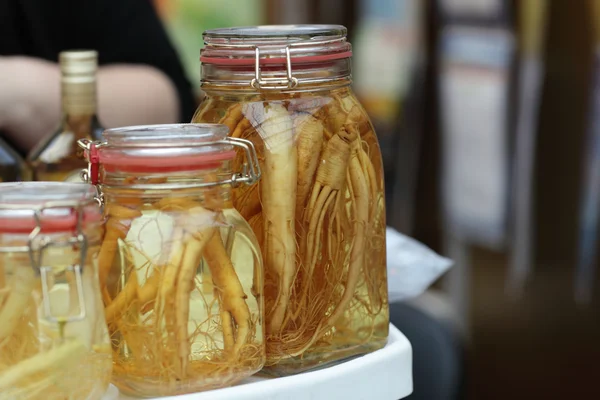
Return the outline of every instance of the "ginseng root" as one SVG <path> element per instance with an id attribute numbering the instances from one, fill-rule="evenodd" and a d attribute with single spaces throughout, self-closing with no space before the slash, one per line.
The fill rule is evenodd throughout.
<path id="1" fill-rule="evenodd" d="M 229 129 L 230 134 L 234 132 L 236 127 L 239 123 L 244 117 L 242 111 L 242 107 L 240 103 L 238 103 L 233 106 L 229 108 L 226 112 L 224 116 L 218 123 L 226 125 Z"/>
<path id="2" fill-rule="evenodd" d="M 105 309 L 105 316 L 107 324 L 110 327 L 115 319 L 120 318 L 127 305 L 136 299 L 138 290 L 137 275 L 135 270 L 130 272 L 127 282 L 124 287 L 109 305 Z"/>
<path id="3" fill-rule="evenodd" d="M 223 329 L 225 347 L 231 357 L 237 357 L 242 347 L 247 343 L 251 325 L 250 312 L 246 301 L 247 297 L 244 292 L 240 281 L 225 248 L 219 233 L 215 228 L 202 230 L 201 235 L 203 242 L 207 237 L 210 239 L 208 243 L 202 246 L 203 250 L 202 254 L 211 273 L 214 285 L 218 293 L 221 306 L 221 317 Z M 186 205 L 192 209 L 204 210 L 209 215 L 205 218 L 214 218 L 214 214 L 203 209 L 195 202 L 187 201 Z M 178 279 L 177 288 L 183 287 Z M 200 233 L 193 236 L 198 241 Z M 183 298 L 176 303 L 183 304 Z M 187 292 L 183 290 L 177 293 L 183 294 Z M 189 243 L 186 247 L 186 255 L 188 252 Z M 232 323 L 232 318 L 235 323 L 235 329 Z M 199 265 L 199 258 L 196 265 Z M 192 280 L 186 281 L 192 283 Z"/>
<path id="4" fill-rule="evenodd" d="M 219 294 L 219 300 L 221 304 L 221 317 L 223 328 L 225 349 L 229 351 L 230 357 L 234 358 L 238 357 L 242 346 L 247 343 L 250 331 L 251 323 L 250 312 L 246 301 L 247 297 L 224 246 L 219 232 L 215 232 L 204 252 L 204 256 L 211 273 L 214 284 Z M 231 322 L 232 317 L 236 324 L 235 331 L 235 335 Z"/>
<path id="5" fill-rule="evenodd" d="M 327 161 L 321 163 L 317 171 L 315 184 L 306 211 L 305 220 L 308 225 L 308 231 L 306 235 L 304 264 L 306 268 L 306 273 L 303 277 L 303 286 L 299 303 L 300 310 L 305 305 L 308 287 L 312 279 L 313 272 L 319 255 L 318 249 L 322 246 L 323 222 L 327 214 L 331 219 L 337 210 L 334 206 L 337 201 L 338 192 L 343 189 L 351 151 L 350 143 L 356 140 L 356 132 L 348 132 L 343 128 L 329 140 L 323 152 L 322 159 Z"/>
<path id="6" fill-rule="evenodd" d="M 109 218 L 106 224 L 106 228 L 103 241 L 98 256 L 98 263 L 100 287 L 102 292 L 105 305 L 109 304 L 111 300 L 106 289 L 107 281 L 118 247 L 118 241 L 126 238 L 132 220 L 141 216 L 141 211 L 122 206 L 112 204 L 107 206 L 107 213 Z"/>
<path id="7" fill-rule="evenodd" d="M 346 121 L 346 113 L 344 113 L 340 105 L 339 101 L 335 98 L 330 98 L 328 102 L 318 111 L 316 113 L 316 117 L 322 121 L 324 121 L 325 126 L 328 131 L 332 133 L 338 132 Z"/>
<path id="8" fill-rule="evenodd" d="M 157 330 L 159 332 L 163 331 L 162 327 L 164 326 L 164 333 L 167 343 L 164 345 L 171 348 L 174 346 L 172 342 L 176 337 L 177 326 L 175 326 L 174 301 L 175 286 L 183 258 L 189 235 L 180 227 L 176 227 L 172 237 L 173 242 L 168 262 L 163 267 L 163 273 L 158 290 L 155 305 L 155 310 Z"/>
<path id="9" fill-rule="evenodd" d="M 296 221 L 300 221 L 303 213 L 306 200 L 310 192 L 316 170 L 320 159 L 320 155 L 323 142 L 323 123 L 309 114 L 301 114 L 294 119 L 294 127 L 296 138 L 297 153 L 298 164 L 296 198 Z"/>
<path id="10" fill-rule="evenodd" d="M 179 367 L 183 378 L 187 376 L 188 361 L 190 354 L 191 343 L 189 342 L 188 329 L 189 309 L 190 293 L 194 286 L 194 280 L 197 268 L 202 257 L 202 253 L 206 245 L 214 234 L 216 228 L 211 226 L 207 227 L 201 225 L 201 229 L 192 234 L 185 247 L 185 252 L 181 259 L 181 265 L 177 279 L 175 293 L 175 320 L 177 328 L 177 338 L 179 350 Z M 197 212 L 215 215 L 210 212 L 203 209 Z"/>
<path id="11" fill-rule="evenodd" d="M 264 233 L 264 222 L 262 217 L 262 213 L 259 212 L 248 219 L 248 223 L 257 239 L 260 249 L 263 245 Z"/>
<path id="12" fill-rule="evenodd" d="M 364 266 L 365 241 L 368 224 L 369 204 L 369 189 L 359 159 L 359 153 L 360 149 L 359 144 L 360 136 L 351 145 L 351 152 L 348 167 L 348 184 L 352 194 L 354 206 L 353 237 L 352 247 L 345 286 L 343 295 L 333 311 L 326 320 L 321 323 L 306 348 L 310 347 L 313 343 L 334 325 L 342 315 L 346 312 L 351 301 L 354 296 L 361 270 Z M 355 128 L 349 125 L 345 125 L 346 129 L 353 133 L 353 137 L 357 137 Z"/>
<path id="13" fill-rule="evenodd" d="M 193 288 L 196 271 L 203 255 L 212 275 L 213 283 L 216 288 L 221 306 L 221 320 L 225 347 L 230 357 L 235 358 L 239 356 L 241 349 L 248 341 L 251 325 L 250 312 L 245 299 L 247 298 L 215 225 L 215 213 L 202 208 L 196 203 L 189 201 L 180 203 L 178 207 L 190 207 L 185 215 L 186 227 L 183 231 L 184 238 L 194 229 L 198 230 L 189 236 L 183 247 L 173 253 L 169 265 L 176 266 L 170 269 L 168 280 L 163 277 L 160 294 L 167 290 L 165 284 L 174 287 L 175 295 L 175 321 L 179 364 L 177 369 L 181 377 L 185 378 L 190 352 L 190 346 L 188 334 L 189 302 L 189 295 Z M 161 315 L 167 310 L 163 307 L 157 308 L 157 315 Z M 164 293 L 162 298 L 172 297 L 172 293 Z M 172 274 L 176 277 L 174 284 L 170 284 Z M 170 203 L 173 207 L 176 202 Z M 232 318 L 235 323 L 235 328 L 232 322 Z"/>
<path id="14" fill-rule="evenodd" d="M 272 310 L 267 310 L 269 322 L 267 328 L 267 332 L 276 333 L 280 331 L 289 302 L 292 282 L 296 271 L 295 206 L 297 174 L 297 152 L 294 142 L 293 124 L 290 116 L 283 105 L 275 103 L 264 106 L 263 103 L 256 102 L 243 105 L 244 113 L 264 142 L 265 156 L 262 183 L 262 213 L 264 221 L 265 236 L 264 241 L 265 267 L 279 279 L 277 299 Z"/>
<path id="15" fill-rule="evenodd" d="M 369 204 L 369 191 L 365 177 L 359 159 L 359 151 L 361 151 L 359 143 L 360 137 L 352 143 L 352 149 L 349 164 L 349 171 L 350 181 L 348 184 L 352 186 L 353 198 L 355 206 L 355 212 L 353 224 L 353 234 L 354 240 L 350 258 L 350 262 L 343 296 L 336 308 L 327 320 L 325 324 L 326 328 L 333 326 L 342 313 L 346 311 L 351 300 L 354 295 L 361 269 L 364 268 L 365 239 L 368 226 Z M 353 128 L 347 128 L 352 132 Z"/>
<path id="16" fill-rule="evenodd" d="M 11 279 L 11 284 L 8 285 L 11 289 L 7 299 L 4 302 L 4 304 L 0 310 L 0 349 L 6 343 L 6 339 L 12 335 L 27 306 L 36 282 L 35 274 L 32 268 L 25 268 L 21 267 L 14 269 L 14 275 Z"/>
<path id="17" fill-rule="evenodd" d="M 380 191 L 373 164 L 364 149 L 362 142 L 356 141 L 353 145 L 358 156 L 360 167 L 364 174 L 368 189 L 368 203 L 369 211 L 368 215 L 369 227 L 366 244 L 368 250 L 373 246 L 371 242 L 380 240 L 376 235 L 379 226 L 384 226 L 385 224 L 380 211 L 382 198 Z M 374 314 L 378 313 L 382 305 L 382 297 L 378 288 L 378 285 L 385 281 L 385 275 L 381 275 L 381 269 L 375 268 L 370 268 L 366 264 L 363 269 L 363 273 L 369 297 L 369 301 L 366 305 Z M 385 253 L 380 253 L 376 261 L 380 257 L 385 257 Z M 385 264 L 385 258 L 377 264 Z M 377 242 L 381 245 L 381 241 Z"/>
<path id="18" fill-rule="evenodd" d="M 60 370 L 64 369 L 66 365 L 74 365 L 88 354 L 86 347 L 80 341 L 69 341 L 50 350 L 36 355 L 20 362 L 7 370 L 3 371 L 0 377 L 0 393 L 6 393 L 15 389 L 20 381 L 25 380 L 37 374 L 44 373 L 50 376 L 56 373 L 57 367 Z M 49 382 L 49 386 L 54 383 Z"/>
<path id="19" fill-rule="evenodd" d="M 262 208 L 261 203 L 261 198 L 260 194 L 261 186 L 260 182 L 247 188 L 239 195 L 235 196 L 235 202 L 239 205 L 237 209 L 240 214 L 246 219 L 249 220 L 255 215 L 259 214 Z"/>

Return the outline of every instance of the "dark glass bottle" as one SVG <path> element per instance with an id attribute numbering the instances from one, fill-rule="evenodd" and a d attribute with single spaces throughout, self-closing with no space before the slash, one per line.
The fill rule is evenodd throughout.
<path id="1" fill-rule="evenodd" d="M 26 166 L 22 158 L 13 148 L 0 137 L 0 182 L 10 182 L 27 180 Z"/>

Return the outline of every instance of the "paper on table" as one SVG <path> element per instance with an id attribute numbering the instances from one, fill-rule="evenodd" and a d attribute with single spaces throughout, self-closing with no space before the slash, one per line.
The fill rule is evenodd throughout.
<path id="1" fill-rule="evenodd" d="M 389 302 L 397 302 L 418 296 L 422 293 L 436 280 L 452 266 L 452 261 L 439 255 L 421 243 L 400 233 L 389 226 L 386 230 L 386 244 Z"/>

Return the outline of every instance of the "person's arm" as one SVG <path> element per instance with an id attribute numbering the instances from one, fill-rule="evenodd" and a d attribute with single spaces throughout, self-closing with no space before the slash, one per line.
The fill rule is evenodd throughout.
<path id="1" fill-rule="evenodd" d="M 176 53 L 154 9 L 150 0 L 103 0 L 35 2 L 24 0 L 21 4 L 31 21 L 30 34 L 36 37 L 35 51 L 31 54 L 42 57 L 53 62 L 21 57 L 0 57 L 0 131 L 24 152 L 28 151 L 38 140 L 57 126 L 60 115 L 60 84 L 59 71 L 56 63 L 59 51 L 77 49 L 96 49 L 99 54 L 98 91 L 98 113 L 102 124 L 107 128 L 117 126 L 190 121 L 196 106 L 192 89 Z"/>
<path id="2" fill-rule="evenodd" d="M 77 2 L 78 6 L 88 10 L 77 13 L 82 16 L 79 22 L 79 30 L 91 39 L 86 45 L 98 50 L 100 65 L 107 66 L 114 64 L 147 65 L 167 76 L 172 86 L 178 101 L 176 121 L 181 122 L 190 122 L 196 107 L 192 86 L 187 78 L 179 58 L 150 0 L 88 0 L 84 2 Z M 143 92 L 137 91 L 136 95 L 146 96 Z M 100 30 L 97 21 L 103 21 Z M 120 93 L 127 94 L 125 90 L 119 89 Z"/>
<path id="3" fill-rule="evenodd" d="M 46 134 L 52 131 L 58 125 L 60 117 L 60 72 L 57 64 L 42 60 L 28 57 L 0 57 L 0 130 L 7 135 L 9 140 L 24 150 L 30 149 Z M 115 65 L 99 67 L 97 79 L 98 83 L 98 112 L 100 120 L 105 127 L 111 127 L 136 124 L 170 123 L 179 121 L 179 102 L 176 90 L 170 79 L 158 69 L 143 65 Z"/>
<path id="4" fill-rule="evenodd" d="M 60 97 L 60 87 L 58 70 L 53 63 L 41 60 L 22 57 L 0 57 L 0 129 L 10 142 L 23 150 L 27 150 L 38 140 L 41 133 L 50 131 L 59 118 L 60 108 L 58 104 Z"/>
<path id="5" fill-rule="evenodd" d="M 101 67 L 98 72 L 98 114 L 101 122 L 107 127 L 112 127 L 139 124 L 175 123 L 180 121 L 180 105 L 176 89 L 169 77 L 155 67 L 143 65 L 123 65 L 115 64 Z"/>

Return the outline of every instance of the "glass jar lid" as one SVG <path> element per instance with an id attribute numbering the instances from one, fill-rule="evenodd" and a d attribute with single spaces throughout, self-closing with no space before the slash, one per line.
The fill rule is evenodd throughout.
<path id="1" fill-rule="evenodd" d="M 99 162 L 105 170 L 110 171 L 117 169 L 123 172 L 164 172 L 194 170 L 213 167 L 224 161 L 231 160 L 236 156 L 232 145 L 224 141 L 228 133 L 228 126 L 216 124 L 165 124 L 161 125 L 133 126 L 105 130 L 103 134 L 104 142 L 97 146 L 98 150 Z"/>
<path id="2" fill-rule="evenodd" d="M 245 175 L 239 174 L 238 178 L 240 182 L 253 183 L 261 176 L 255 150 L 251 142 L 246 140 L 227 137 L 229 130 L 226 125 L 218 124 L 164 124 L 124 127 L 104 130 L 103 141 L 95 142 L 84 139 L 79 141 L 79 145 L 84 148 L 89 163 L 86 180 L 93 184 L 100 183 L 99 166 L 106 173 L 156 173 L 187 172 L 217 168 L 224 162 L 232 160 L 236 155 L 236 147 L 245 151 L 249 167 Z"/>
<path id="3" fill-rule="evenodd" d="M 340 25 L 267 25 L 216 29 L 204 31 L 203 36 L 205 45 L 201 52 L 200 60 L 203 66 L 202 84 L 210 83 L 221 78 L 235 81 L 235 77 L 231 77 L 231 71 L 224 71 L 220 75 L 211 70 L 211 66 L 238 68 L 235 72 L 243 78 L 245 67 L 252 70 L 254 78 L 250 84 L 256 89 L 279 89 L 283 87 L 292 88 L 301 83 L 309 83 L 321 82 L 314 73 L 316 69 L 324 69 L 329 68 L 334 70 L 331 77 L 337 79 L 350 75 L 349 61 L 352 55 L 351 45 L 347 40 L 347 29 Z M 283 71 L 284 77 L 277 77 L 277 71 Z M 347 60 L 339 65 L 334 64 L 336 60 Z"/>
<path id="4" fill-rule="evenodd" d="M 211 38 L 215 40 L 219 38 L 227 40 L 237 39 L 242 40 L 249 39 L 253 42 L 260 41 L 279 41 L 283 40 L 290 41 L 316 40 L 322 38 L 341 37 L 346 36 L 347 32 L 346 28 L 342 25 L 324 24 L 305 24 L 295 25 L 266 25 L 237 27 L 221 28 L 206 30 L 203 35 L 205 39 Z"/>
<path id="5" fill-rule="evenodd" d="M 96 191 L 92 186 L 82 183 L 46 182 L 21 182 L 17 183 L 0 183 L 0 233 L 22 233 L 27 234 L 39 228 L 38 233 L 56 233 L 77 231 L 86 227 L 89 223 L 101 221 L 100 209 L 95 199 Z"/>

